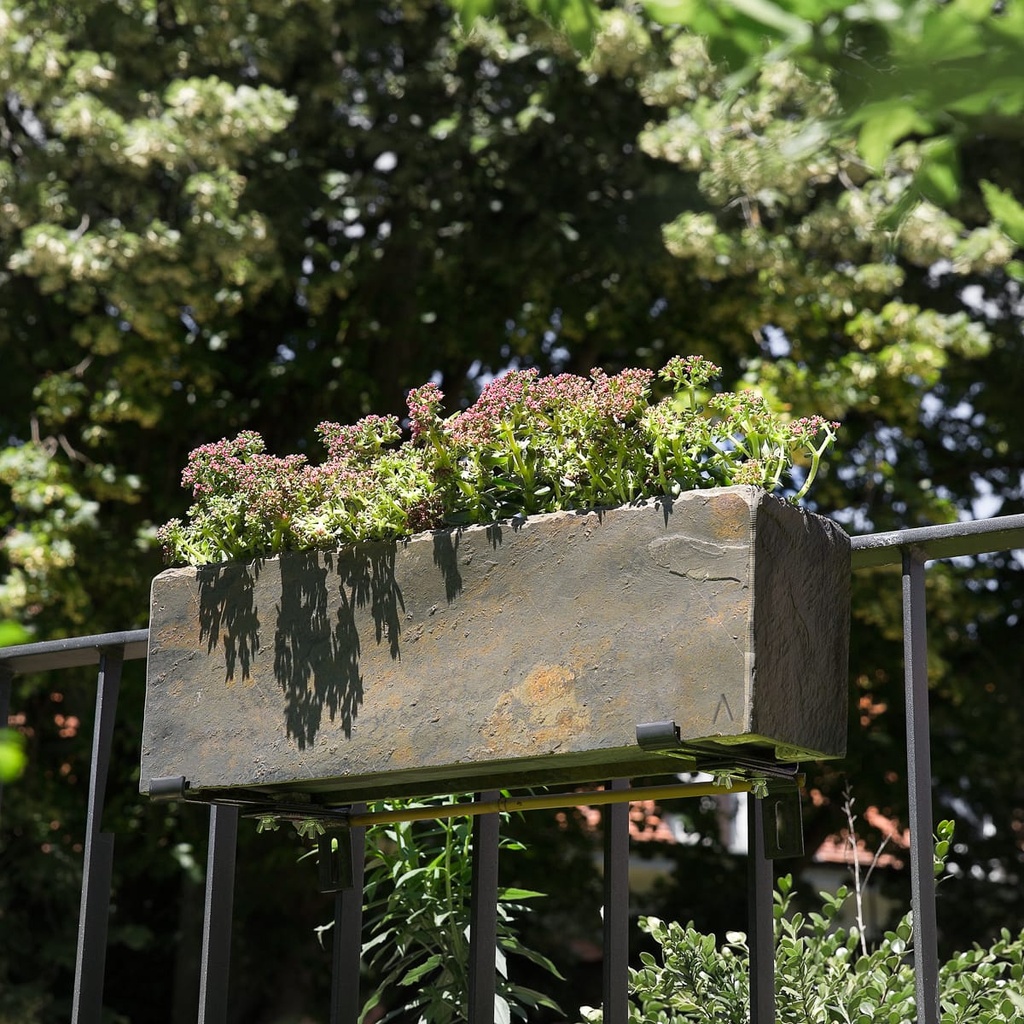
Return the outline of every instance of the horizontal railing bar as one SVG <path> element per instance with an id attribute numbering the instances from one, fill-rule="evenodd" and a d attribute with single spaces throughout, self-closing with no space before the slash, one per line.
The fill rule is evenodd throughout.
<path id="1" fill-rule="evenodd" d="M 1016 514 L 985 519 L 856 536 L 851 538 L 852 566 L 854 570 L 889 565 L 901 565 L 903 548 L 916 548 L 922 551 L 926 560 L 965 556 L 1024 548 L 1024 515 Z"/>
<path id="2" fill-rule="evenodd" d="M 457 817 L 472 817 L 483 814 L 563 808 L 573 806 L 596 806 L 654 799 L 692 798 L 753 791 L 759 784 L 743 779 L 733 779 L 730 785 L 715 783 L 684 783 L 673 785 L 648 786 L 622 790 L 609 789 L 570 793 L 543 794 L 526 796 L 503 796 L 493 800 L 484 800 L 458 804 L 409 807 L 389 811 L 357 813 L 347 816 L 347 823 L 354 826 L 368 826 L 422 820 L 436 820 Z M 793 777 L 799 786 L 803 777 Z M 309 812 L 315 818 L 315 809 Z"/>
<path id="3" fill-rule="evenodd" d="M 148 629 L 136 630 L 44 641 L 0 648 L 0 665 L 5 665 L 18 674 L 36 672 L 98 664 L 103 650 L 113 648 L 123 648 L 123 660 L 136 660 L 146 658 L 148 649 Z"/>

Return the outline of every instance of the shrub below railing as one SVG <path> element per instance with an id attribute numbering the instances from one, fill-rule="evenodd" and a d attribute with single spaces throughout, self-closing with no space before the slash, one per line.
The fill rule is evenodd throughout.
<path id="1" fill-rule="evenodd" d="M 844 903 L 855 894 L 844 887 L 833 894 L 821 893 L 821 911 L 805 915 L 793 910 L 792 878 L 783 877 L 775 894 L 775 1024 L 876 1024 L 880 1021 L 904 1022 L 916 1020 L 911 914 L 907 914 L 871 951 L 865 951 L 859 929 L 837 927 L 836 918 Z M 749 950 L 744 932 L 729 932 L 721 946 L 714 935 L 650 917 L 641 919 L 641 928 L 660 945 L 660 956 L 641 953 L 642 967 L 631 971 L 629 1024 L 749 1024 Z M 1007 928 L 989 948 L 976 947 L 953 956 L 941 966 L 939 979 L 941 1024 L 995 1024 L 1024 1019 L 1024 931 L 1015 936 Z M 939 825 L 940 840 L 935 867 L 941 872 L 953 824 L 944 822 Z M 580 1011 L 586 1024 L 601 1024 L 602 1011 L 585 1007 Z"/>

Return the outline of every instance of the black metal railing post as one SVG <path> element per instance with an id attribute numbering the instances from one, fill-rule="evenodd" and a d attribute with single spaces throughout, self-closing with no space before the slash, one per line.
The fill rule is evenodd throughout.
<path id="1" fill-rule="evenodd" d="M 772 862 L 765 854 L 764 843 L 765 831 L 764 802 L 749 793 L 746 798 L 748 827 L 748 920 L 750 961 L 749 965 L 750 979 L 749 1010 L 751 1024 L 774 1024 L 775 1014 L 774 981 L 775 969 L 773 893 L 774 880 Z"/>
<path id="2" fill-rule="evenodd" d="M 933 861 L 932 779 L 929 728 L 929 708 L 925 611 L 925 566 L 923 553 L 905 547 L 903 551 L 903 606 L 907 757 L 911 843 L 911 899 L 914 935 L 916 1000 L 918 1024 L 938 1024 L 939 1015 L 936 894 Z"/>
<path id="3" fill-rule="evenodd" d="M 210 809 L 210 818 L 200 982 L 199 1024 L 226 1024 L 228 1017 L 228 991 L 237 835 L 239 811 L 236 806 L 214 805 Z"/>
<path id="4" fill-rule="evenodd" d="M 629 809 L 628 798 L 629 780 L 617 779 L 610 783 L 610 789 L 623 792 L 623 801 L 607 805 L 603 813 L 604 892 L 603 945 L 603 997 L 604 1019 L 609 1022 L 626 1021 L 628 1012 L 628 966 L 629 954 L 628 931 L 629 909 Z"/>
<path id="5" fill-rule="evenodd" d="M 469 990 L 468 995 L 468 1024 L 495 1024 L 498 871 L 500 830 L 500 816 L 497 812 L 478 815 L 473 822 L 472 853 Z M 496 801 L 500 795 L 498 790 L 481 792 L 478 799 L 483 802 Z"/>
<path id="6" fill-rule="evenodd" d="M 351 884 L 335 894 L 332 957 L 332 981 L 329 1024 L 357 1024 L 361 1008 L 359 986 L 362 939 L 366 831 L 365 827 L 353 827 L 339 838 L 339 842 L 351 842 Z M 353 813 L 362 813 L 367 809 L 364 803 L 352 806 Z"/>
<path id="7" fill-rule="evenodd" d="M 95 706 L 86 832 L 72 1014 L 72 1024 L 99 1024 L 102 1008 L 114 843 L 114 834 L 101 831 L 104 801 L 124 654 L 122 646 L 101 650 Z"/>

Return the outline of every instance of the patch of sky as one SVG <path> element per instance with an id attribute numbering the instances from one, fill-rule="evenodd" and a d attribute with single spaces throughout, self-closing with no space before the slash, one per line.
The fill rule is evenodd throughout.
<path id="1" fill-rule="evenodd" d="M 767 324 L 760 330 L 764 347 L 772 358 L 785 358 L 791 354 L 792 347 L 789 339 L 783 330 L 774 325 Z"/>
<path id="2" fill-rule="evenodd" d="M 188 333 L 187 341 L 191 342 L 197 337 L 200 330 L 200 326 L 194 318 L 192 314 L 192 308 L 187 306 L 180 309 L 179 316 L 180 321 L 186 329 Z"/>
<path id="3" fill-rule="evenodd" d="M 973 313 L 977 315 L 982 315 L 989 319 L 999 319 L 1003 315 L 998 303 L 985 297 L 983 286 L 976 284 L 972 284 L 963 288 L 959 294 L 961 302 Z"/>

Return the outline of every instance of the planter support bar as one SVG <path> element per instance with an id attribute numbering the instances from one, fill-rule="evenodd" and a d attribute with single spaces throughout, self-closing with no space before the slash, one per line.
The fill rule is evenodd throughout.
<path id="1" fill-rule="evenodd" d="M 602 790 L 529 796 L 504 796 L 492 801 L 406 809 L 353 815 L 350 819 L 352 824 L 365 825 L 394 823 L 411 820 L 429 820 L 445 817 L 468 816 L 496 812 L 510 812 L 560 808 L 584 804 L 596 806 L 650 799 L 666 799 L 723 795 L 732 792 L 752 792 L 758 784 L 746 779 L 736 779 L 731 787 L 713 783 L 689 783 L 674 785 L 644 787 L 626 790 Z"/>
<path id="2" fill-rule="evenodd" d="M 346 807 L 331 807 L 314 804 L 281 804 L 212 791 L 206 799 L 192 793 L 184 779 L 153 780 L 154 787 L 163 800 L 183 799 L 189 802 L 236 806 L 246 816 L 290 822 L 308 832 L 308 823 L 315 822 L 324 829 L 358 827 L 422 820 L 436 820 L 455 817 L 473 817 L 482 814 L 565 808 L 584 804 L 594 806 L 650 799 L 694 798 L 744 792 L 757 794 L 767 788 L 769 794 L 800 789 L 805 777 L 794 772 L 776 775 L 763 779 L 734 778 L 729 785 L 713 782 L 651 786 L 622 790 L 597 790 L 521 796 L 500 796 L 496 799 L 444 805 L 432 805 L 374 812 L 355 812 Z M 767 776 L 770 769 L 759 767 Z"/>

